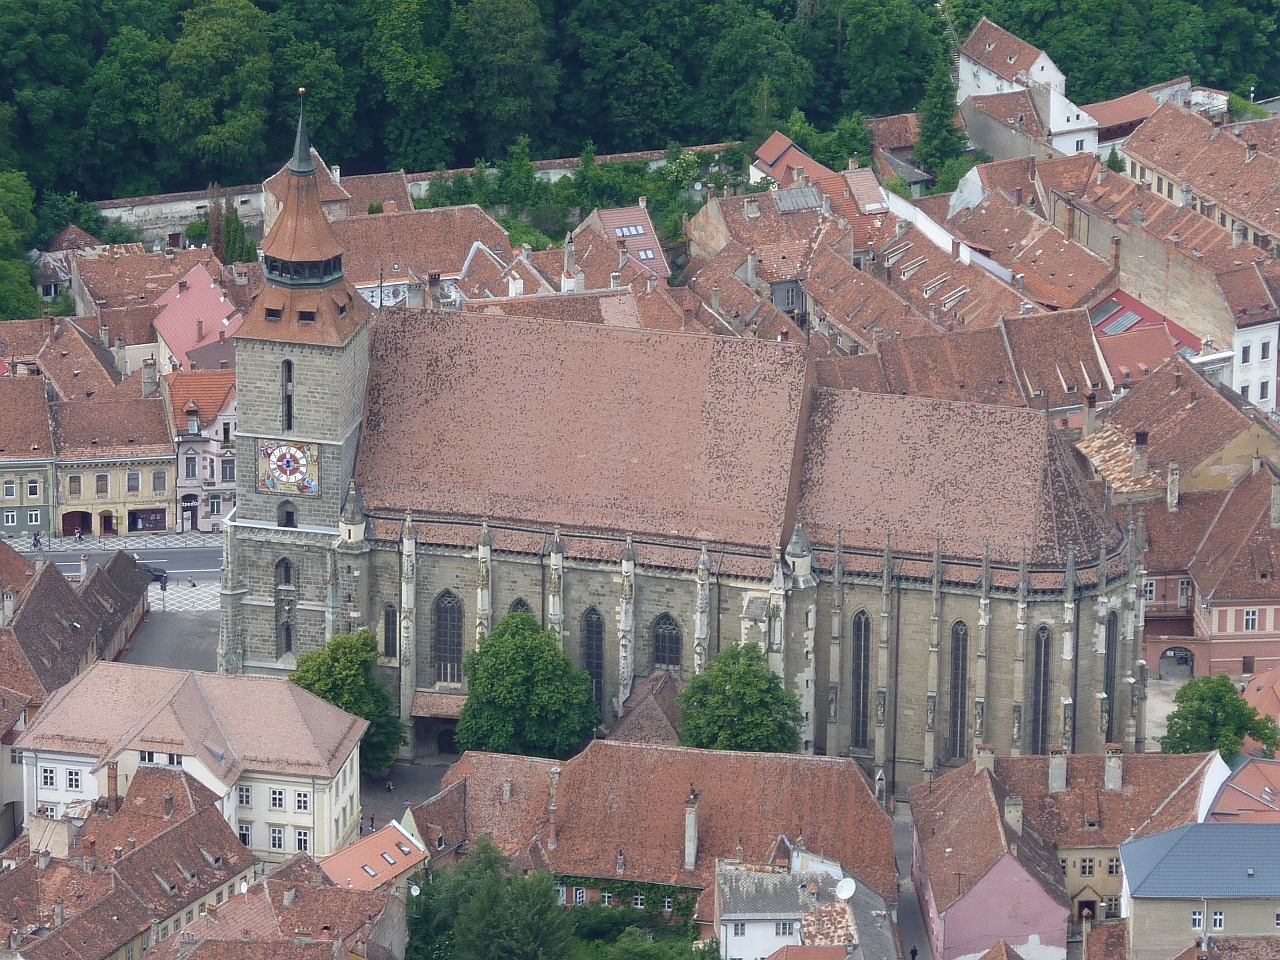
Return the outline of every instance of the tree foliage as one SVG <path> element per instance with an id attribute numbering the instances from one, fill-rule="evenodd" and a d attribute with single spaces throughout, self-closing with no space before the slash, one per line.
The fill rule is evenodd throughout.
<path id="1" fill-rule="evenodd" d="M 770 669 L 764 651 L 754 642 L 729 646 L 709 662 L 705 670 L 692 678 L 679 696 L 681 745 L 701 748 L 766 752 L 793 752 L 799 748 L 801 716 L 797 696 L 785 689 L 780 677 Z"/>
<path id="2" fill-rule="evenodd" d="M 369 721 L 369 726 L 361 741 L 361 769 L 370 773 L 383 770 L 392 764 L 401 745 L 406 742 L 397 707 L 386 687 L 373 676 L 372 669 L 377 659 L 377 642 L 367 629 L 355 633 L 336 636 L 322 649 L 298 657 L 297 670 L 289 676 L 290 681 L 343 710 Z"/>
<path id="3" fill-rule="evenodd" d="M 951 78 L 949 64 L 941 58 L 936 64 L 928 83 L 920 108 L 919 137 L 913 153 L 916 164 L 922 169 L 936 173 L 947 163 L 962 156 L 965 150 L 965 142 L 955 127 L 956 111 L 956 88 Z"/>
<path id="4" fill-rule="evenodd" d="M 574 754 L 591 735 L 600 718 L 594 703 L 590 675 L 575 669 L 552 632 L 542 630 L 532 614 L 518 613 L 506 616 L 464 662 L 464 672 L 469 684 L 469 696 L 457 728 L 457 744 L 462 748 L 528 755 L 566 758 Z"/>
<path id="5" fill-rule="evenodd" d="M 1227 763 L 1233 763 L 1240 754 L 1246 736 L 1262 744 L 1267 757 L 1273 756 L 1280 743 L 1280 734 L 1273 719 L 1260 714 L 1242 698 L 1230 677 L 1222 674 L 1195 678 L 1184 684 L 1175 695 L 1175 708 L 1168 718 L 1167 734 L 1161 740 L 1162 752 L 1171 754 L 1194 753 L 1217 749 Z"/>

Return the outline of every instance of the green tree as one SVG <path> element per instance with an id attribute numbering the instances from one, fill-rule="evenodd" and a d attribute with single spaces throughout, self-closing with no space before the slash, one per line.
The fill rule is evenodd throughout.
<path id="1" fill-rule="evenodd" d="M 1273 756 L 1280 743 L 1280 734 L 1273 719 L 1260 714 L 1241 697 L 1230 676 L 1220 674 L 1195 678 L 1184 684 L 1175 695 L 1175 708 L 1168 718 L 1167 732 L 1161 742 L 1162 752 L 1171 754 L 1194 753 L 1217 749 L 1227 763 L 1233 763 L 1240 754 L 1245 736 L 1261 743 L 1268 757 Z"/>
<path id="2" fill-rule="evenodd" d="M 951 78 L 949 63 L 940 59 L 932 72 L 919 110 L 920 116 L 919 137 L 913 152 L 916 164 L 926 171 L 937 172 L 948 162 L 961 156 L 965 150 L 965 143 L 955 127 L 956 107 L 956 88 Z"/>
<path id="3" fill-rule="evenodd" d="M 1113 144 L 1106 161 L 1106 166 L 1111 172 L 1123 173 L 1125 170 L 1124 162 L 1118 154 L 1116 147 Z"/>
<path id="4" fill-rule="evenodd" d="M 247 237 L 243 223 L 234 207 L 228 207 L 223 214 L 222 248 L 219 252 L 221 261 L 228 264 L 257 261 L 257 244 Z"/>
<path id="5" fill-rule="evenodd" d="M 843 55 L 845 109 L 859 109 L 872 116 L 901 113 L 915 106 L 941 53 L 941 46 L 935 32 L 937 19 L 911 0 L 880 0 L 876 2 L 857 2 L 850 4 L 846 20 L 846 39 Z"/>
<path id="6" fill-rule="evenodd" d="M 0 258 L 21 259 L 35 238 L 36 222 L 33 210 L 35 194 L 25 174 L 20 172 L 0 172 Z"/>
<path id="7" fill-rule="evenodd" d="M 41 315 L 42 303 L 32 283 L 30 272 L 25 263 L 20 260 L 0 260 L 0 320 L 29 319 Z"/>
<path id="8" fill-rule="evenodd" d="M 793 51 L 782 26 L 765 10 L 757 10 L 753 17 L 743 16 L 719 36 L 710 60 L 706 82 L 710 88 L 724 93 L 711 99 L 722 109 L 717 125 L 735 135 L 748 134 L 754 139 L 762 141 L 776 128 L 778 118 L 787 116 L 807 100 L 814 81 L 812 65 Z"/>
<path id="9" fill-rule="evenodd" d="M 592 734 L 600 714 L 593 702 L 592 683 L 587 673 L 575 669 L 552 632 L 541 630 L 537 620 L 529 614 L 519 613 L 506 616 L 464 661 L 464 673 L 469 683 L 469 696 L 456 731 L 460 748 L 562 758 L 571 757 Z"/>
<path id="10" fill-rule="evenodd" d="M 377 646 L 373 636 L 367 629 L 356 633 L 335 636 L 324 648 L 299 656 L 296 670 L 289 678 L 292 682 L 345 711 L 370 721 L 361 743 L 361 769 L 366 772 L 376 772 L 391 766 L 401 745 L 406 742 L 396 705 L 386 687 L 373 677 L 372 669 L 377 659 Z"/>
<path id="11" fill-rule="evenodd" d="M 784 687 L 781 678 L 771 670 L 762 647 L 752 642 L 729 646 L 709 662 L 705 670 L 691 679 L 677 701 L 682 711 L 679 725 L 681 745 L 701 748 L 766 752 L 794 752 L 800 743 L 799 727 L 801 720 L 798 698 Z"/>

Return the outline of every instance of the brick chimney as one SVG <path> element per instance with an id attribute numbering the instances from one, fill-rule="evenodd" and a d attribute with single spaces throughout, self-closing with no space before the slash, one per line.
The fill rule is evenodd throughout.
<path id="1" fill-rule="evenodd" d="M 975 769 L 978 771 L 986 771 L 990 773 L 994 773 L 994 747 L 988 743 L 978 744 L 976 751 Z"/>
<path id="2" fill-rule="evenodd" d="M 549 803 L 548 812 L 549 816 L 548 847 L 551 851 L 558 847 L 558 820 L 557 797 L 558 783 L 562 773 L 562 768 L 558 766 L 552 769 L 550 773 L 549 790 Z"/>
<path id="3" fill-rule="evenodd" d="M 1241 246 L 1245 242 L 1246 234 L 1246 229 L 1244 224 L 1240 222 L 1234 222 L 1232 228 L 1232 244 L 1233 248 Z"/>
<path id="4" fill-rule="evenodd" d="M 698 849 L 698 794 L 692 785 L 685 802 L 684 856 L 683 868 L 688 871 L 696 869 Z"/>
<path id="5" fill-rule="evenodd" d="M 1023 831 L 1023 801 L 1021 796 L 1008 796 L 1004 798 L 1003 813 L 1006 824 L 1017 834 L 1021 835 Z"/>
<path id="6" fill-rule="evenodd" d="M 1086 395 L 1086 401 L 1083 422 L 1083 436 L 1087 437 L 1096 432 L 1096 410 L 1097 398 L 1095 392 L 1091 392 Z"/>
<path id="7" fill-rule="evenodd" d="M 758 257 L 755 250 L 751 249 L 748 253 L 746 264 L 746 269 L 747 273 L 746 280 L 747 285 L 754 290 L 758 281 L 757 275 L 758 261 Z"/>
<path id="8" fill-rule="evenodd" d="M 1167 511 L 1175 514 L 1178 510 L 1180 496 L 1180 467 L 1177 461 L 1170 461 L 1167 470 Z"/>
<path id="9" fill-rule="evenodd" d="M 1252 161 L 1257 155 L 1258 151 L 1258 147 L 1257 143 L 1251 142 L 1246 144 L 1246 162 Z"/>
<path id="10" fill-rule="evenodd" d="M 1074 239 L 1076 220 L 1076 210 L 1074 193 L 1068 193 L 1066 201 L 1065 220 L 1065 232 L 1068 240 Z"/>
<path id="11" fill-rule="evenodd" d="M 1137 480 L 1146 476 L 1149 472 L 1148 461 L 1148 443 L 1149 435 L 1147 430 L 1137 430 L 1134 435 L 1133 458 L 1133 479 Z"/>
<path id="12" fill-rule="evenodd" d="M 1120 247 L 1121 241 L 1119 236 L 1112 236 L 1111 241 L 1111 270 L 1119 270 L 1120 252 Z"/>
<path id="13" fill-rule="evenodd" d="M 148 398 L 154 394 L 158 388 L 158 375 L 155 357 L 148 357 L 143 359 L 142 394 L 142 399 Z"/>
<path id="14" fill-rule="evenodd" d="M 1066 748 L 1061 745 L 1056 744 L 1049 747 L 1048 789 L 1050 793 L 1057 793 L 1064 792 L 1067 788 L 1067 768 L 1068 756 Z"/>
<path id="15" fill-rule="evenodd" d="M 116 761 L 110 761 L 107 766 L 107 796 L 109 812 L 112 816 L 119 810 L 120 804 L 118 765 Z"/>
<path id="16" fill-rule="evenodd" d="M 1104 787 L 1108 791 L 1121 791 L 1123 782 L 1123 768 L 1122 764 L 1123 746 L 1119 744 L 1109 743 L 1105 749 Z"/>

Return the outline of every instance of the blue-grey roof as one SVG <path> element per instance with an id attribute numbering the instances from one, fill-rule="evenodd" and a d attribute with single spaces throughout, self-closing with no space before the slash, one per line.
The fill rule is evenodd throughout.
<path id="1" fill-rule="evenodd" d="M 817 208 L 821 206 L 821 195 L 816 187 L 798 187 L 785 190 L 779 190 L 775 192 L 776 205 L 780 212 L 786 213 Z"/>
<path id="2" fill-rule="evenodd" d="M 1130 893 L 1133 897 L 1178 899 L 1201 898 L 1280 898 L 1280 824 L 1210 822 L 1188 825 L 1150 837 L 1124 843 L 1119 848 Z"/>

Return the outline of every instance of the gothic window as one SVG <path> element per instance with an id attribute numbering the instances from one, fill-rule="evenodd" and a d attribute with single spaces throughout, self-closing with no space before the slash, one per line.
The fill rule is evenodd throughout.
<path id="1" fill-rule="evenodd" d="M 434 613 L 435 625 L 435 654 L 437 682 L 462 683 L 463 639 L 463 608 L 461 600 L 452 591 L 446 591 L 436 600 Z"/>
<path id="2" fill-rule="evenodd" d="M 595 607 L 590 607 L 583 616 L 584 652 L 584 660 L 587 671 L 592 681 L 594 699 L 597 705 L 602 704 L 604 672 L 604 619 Z"/>
<path id="3" fill-rule="evenodd" d="M 291 501 L 285 500 L 278 505 L 277 512 L 277 522 L 279 527 L 288 528 L 297 528 L 297 514 L 295 505 Z"/>
<path id="4" fill-rule="evenodd" d="M 853 617 L 852 644 L 852 714 L 851 747 L 855 749 L 866 749 L 869 744 L 870 688 L 871 670 L 871 620 L 865 611 L 860 611 Z"/>
<path id="5" fill-rule="evenodd" d="M 662 613 L 654 622 L 652 628 L 652 635 L 654 646 L 655 666 L 679 668 L 681 663 L 682 641 L 680 628 L 671 614 Z"/>
<path id="6" fill-rule="evenodd" d="M 282 429 L 290 432 L 294 427 L 294 368 L 291 360 L 282 361 L 281 374 L 282 398 Z"/>
<path id="7" fill-rule="evenodd" d="M 398 649 L 398 618 L 396 608 L 392 605 L 387 605 L 384 610 L 383 619 L 383 656 L 389 658 L 396 658 Z"/>
<path id="8" fill-rule="evenodd" d="M 1034 639 L 1033 664 L 1033 677 L 1030 740 L 1030 753 L 1043 755 L 1048 752 L 1051 718 L 1050 704 L 1052 649 L 1051 629 L 1046 625 L 1042 625 L 1037 629 Z"/>
<path id="9" fill-rule="evenodd" d="M 287 653 L 291 653 L 293 649 L 293 624 L 287 620 L 283 620 L 278 625 L 278 629 L 277 644 L 281 654 Z"/>
<path id="10" fill-rule="evenodd" d="M 1111 742 L 1113 737 L 1113 719 L 1116 706 L 1115 702 L 1118 649 L 1118 616 L 1114 611 L 1109 614 L 1106 624 L 1104 668 L 1104 690 L 1108 699 L 1107 727 L 1105 731 L 1106 742 Z"/>
<path id="11" fill-rule="evenodd" d="M 291 586 L 293 582 L 293 569 L 291 561 L 286 558 L 282 558 L 277 561 L 275 568 L 275 581 L 277 587 L 284 586 Z"/>
<path id="12" fill-rule="evenodd" d="M 950 721 L 951 759 L 964 760 L 968 755 L 968 718 L 967 714 L 968 696 L 968 628 L 966 622 L 958 620 L 953 625 L 951 631 L 951 700 Z"/>
<path id="13" fill-rule="evenodd" d="M 509 614 L 523 613 L 528 614 L 532 614 L 532 609 L 529 603 L 523 597 L 519 597 L 509 607 Z"/>

